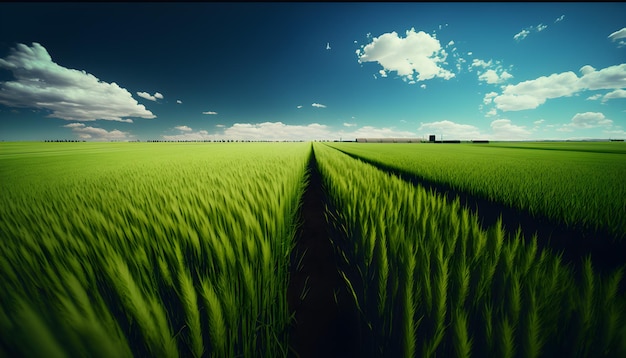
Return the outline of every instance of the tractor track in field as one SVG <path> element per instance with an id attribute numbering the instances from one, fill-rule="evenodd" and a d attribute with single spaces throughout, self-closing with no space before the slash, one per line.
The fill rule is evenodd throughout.
<path id="1" fill-rule="evenodd" d="M 358 356 L 358 321 L 356 308 L 339 273 L 334 249 L 330 240 L 331 234 L 325 215 L 326 196 L 323 189 L 322 178 L 318 169 L 314 152 L 312 148 L 308 168 L 308 183 L 302 198 L 300 212 L 300 225 L 295 247 L 291 255 L 290 281 L 288 288 L 288 302 L 290 310 L 295 316 L 295 321 L 290 328 L 289 357 L 349 357 Z"/>
<path id="2" fill-rule="evenodd" d="M 514 234 L 519 227 L 524 238 L 528 242 L 536 232 L 537 236 L 537 245 L 539 249 L 548 248 L 561 253 L 564 262 L 572 264 L 574 269 L 578 272 L 586 256 L 591 255 L 594 269 L 602 273 L 607 273 L 625 265 L 626 240 L 622 240 L 607 231 L 593 230 L 580 227 L 572 227 L 540 215 L 532 215 L 529 211 L 522 210 L 497 202 L 492 201 L 457 190 L 446 184 L 432 182 L 413 174 L 349 153 L 337 148 L 330 147 L 352 158 L 374 166 L 383 171 L 396 176 L 407 182 L 424 187 L 427 191 L 431 191 L 441 194 L 448 200 L 452 201 L 458 196 L 462 207 L 468 207 L 472 213 L 478 215 L 481 227 L 485 229 L 495 224 L 502 215 L 502 224 L 508 232 Z M 620 291 L 625 292 L 626 287 L 622 287 Z M 622 279 L 622 286 L 625 285 Z"/>

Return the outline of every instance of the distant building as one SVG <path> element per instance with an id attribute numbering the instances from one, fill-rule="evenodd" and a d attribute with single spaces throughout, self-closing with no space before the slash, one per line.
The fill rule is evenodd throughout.
<path id="1" fill-rule="evenodd" d="M 435 142 L 436 138 L 436 136 L 434 135 L 430 135 L 429 138 L 429 142 Z"/>

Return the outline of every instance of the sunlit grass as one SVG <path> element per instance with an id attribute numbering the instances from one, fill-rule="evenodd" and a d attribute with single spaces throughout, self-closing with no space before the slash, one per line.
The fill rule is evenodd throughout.
<path id="1" fill-rule="evenodd" d="M 473 144 L 415 144 L 331 143 L 334 147 L 369 160 L 410 173 L 429 181 L 448 185 L 455 189 L 560 221 L 570 225 L 578 225 L 589 228 L 606 230 L 616 236 L 626 239 L 626 187 L 623 183 L 626 176 L 626 145 L 622 143 L 608 143 L 494 143 L 485 145 Z"/>
<path id="2" fill-rule="evenodd" d="M 346 239 L 336 238 L 334 243 L 339 256 L 344 258 L 342 266 L 344 278 L 352 289 L 354 300 L 360 309 L 363 329 L 372 332 L 375 347 L 384 355 L 423 356 L 496 356 L 500 357 L 569 355 L 574 356 L 592 356 L 591 347 L 604 347 L 601 355 L 620 356 L 626 354 L 624 330 L 617 328 L 616 322 L 626 323 L 625 297 L 616 291 L 622 276 L 622 269 L 604 278 L 594 271 L 590 260 L 586 260 L 581 280 L 571 267 L 563 264 L 559 255 L 547 250 L 538 251 L 535 236 L 527 244 L 519 232 L 506 232 L 500 222 L 486 230 L 481 229 L 477 218 L 459 205 L 458 200 L 450 202 L 440 195 L 416 186 L 352 158 L 323 144 L 315 144 L 314 148 L 321 172 L 337 217 L 334 224 L 345 233 Z M 400 351 L 392 342 L 404 342 Z M 414 321 L 414 326 L 406 324 L 407 319 Z M 415 268 L 406 274 L 407 267 Z"/>
<path id="3" fill-rule="evenodd" d="M 304 178 L 310 143 L 249 143 L 243 144 L 163 143 L 56 143 L 3 145 L 0 157 L 0 309 L 1 346 L 12 356 L 87 356 L 114 357 L 137 356 L 173 357 L 180 356 L 285 356 L 290 318 L 286 300 L 290 251 L 294 244 L 298 203 L 304 187 Z"/>

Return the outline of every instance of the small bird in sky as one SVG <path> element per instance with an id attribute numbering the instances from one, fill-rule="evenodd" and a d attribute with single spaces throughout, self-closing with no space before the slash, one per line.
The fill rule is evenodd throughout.
<path id="1" fill-rule="evenodd" d="M 326 49 L 328 50 L 332 49 L 331 48 L 328 42 L 327 41 Z"/>

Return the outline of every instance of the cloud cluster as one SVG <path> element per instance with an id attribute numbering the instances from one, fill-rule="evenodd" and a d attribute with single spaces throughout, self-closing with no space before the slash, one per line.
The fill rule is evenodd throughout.
<path id="1" fill-rule="evenodd" d="M 384 71 L 384 77 L 389 72 L 394 71 L 406 81 L 425 81 L 436 77 L 448 80 L 454 77 L 454 74 L 441 66 L 445 62 L 447 54 L 437 39 L 422 31 L 417 32 L 413 29 L 406 31 L 406 38 L 399 37 L 396 32 L 386 33 L 378 37 L 373 38 L 371 42 L 356 51 L 359 63 L 370 62 L 376 62 L 382 66 Z"/>
<path id="2" fill-rule="evenodd" d="M 468 69 L 471 73 L 473 70 L 477 70 L 478 80 L 485 82 L 489 84 L 499 84 L 507 81 L 514 77 L 508 71 L 504 69 L 500 61 L 496 61 L 490 60 L 487 62 L 481 59 L 473 59 L 472 63 Z"/>
<path id="3" fill-rule="evenodd" d="M 444 139 L 465 140 L 487 139 L 490 140 L 519 140 L 528 139 L 532 132 L 524 126 L 514 125 L 510 119 L 495 119 L 490 124 L 491 132 L 487 133 L 483 133 L 475 126 L 467 124 L 461 124 L 446 120 L 426 123 L 422 123 L 418 129 L 422 136 L 433 134 L 438 136 L 443 135 Z"/>
<path id="4" fill-rule="evenodd" d="M 130 135 L 128 132 L 124 132 L 116 129 L 111 131 L 108 131 L 104 129 L 95 127 L 87 126 L 83 123 L 72 123 L 62 126 L 70 129 L 82 139 L 94 141 L 126 140 L 132 139 L 134 136 Z"/>
<path id="5" fill-rule="evenodd" d="M 30 47 L 23 44 L 18 44 L 5 59 L 0 59 L 0 68 L 8 70 L 14 74 L 15 80 L 0 83 L 0 103 L 9 107 L 36 108 L 47 110 L 51 112 L 48 116 L 68 120 L 83 121 L 108 120 L 130 122 L 122 117 L 156 118 L 154 114 L 138 103 L 127 90 L 114 83 L 109 83 L 101 81 L 93 75 L 79 70 L 65 68 L 52 61 L 51 57 L 45 48 L 39 43 L 33 43 Z"/>
<path id="6" fill-rule="evenodd" d="M 158 92 L 157 92 L 153 95 L 148 94 L 150 93 L 144 92 L 137 92 L 137 94 L 138 96 L 151 101 L 155 101 L 158 99 L 162 99 L 164 98 L 162 94 Z"/>
<path id="7" fill-rule="evenodd" d="M 405 131 L 400 131 L 386 127 L 382 128 L 370 126 L 365 126 L 352 130 L 334 130 L 329 126 L 316 123 L 305 125 L 292 125 L 279 122 L 265 122 L 261 123 L 236 123 L 227 128 L 220 126 L 220 128 L 225 128 L 219 133 L 210 133 L 205 130 L 194 131 L 190 127 L 184 126 L 179 126 L 175 128 L 182 132 L 174 135 L 163 135 L 164 140 L 219 140 L 223 139 L 244 140 L 274 140 L 278 141 L 287 140 L 315 140 L 330 139 L 383 138 L 415 137 L 416 133 Z M 344 123 L 344 127 L 352 128 L 357 126 L 353 123 Z"/>
<path id="8" fill-rule="evenodd" d="M 582 91 L 607 89 L 616 90 L 608 98 L 621 98 L 622 92 L 617 91 L 626 87 L 626 64 L 620 64 L 597 70 L 587 64 L 580 69 L 582 76 L 578 77 L 575 73 L 570 71 L 541 77 L 516 84 L 504 86 L 501 94 L 493 96 L 493 91 L 484 97 L 484 104 L 494 103 L 499 110 L 506 111 L 516 111 L 536 108 L 548 99 L 571 96 Z"/>

